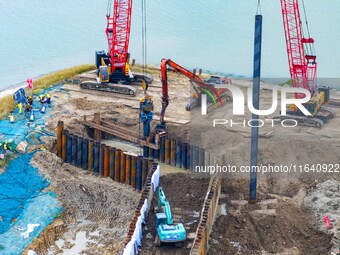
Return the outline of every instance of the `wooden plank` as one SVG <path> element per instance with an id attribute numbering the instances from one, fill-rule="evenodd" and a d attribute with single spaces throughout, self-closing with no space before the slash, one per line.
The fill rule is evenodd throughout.
<path id="1" fill-rule="evenodd" d="M 92 121 L 86 121 L 85 125 L 96 130 L 100 130 L 101 131 L 112 135 L 125 140 L 139 144 L 143 146 L 146 146 L 150 148 L 157 149 L 158 149 L 158 145 L 156 144 L 150 143 L 147 141 L 139 139 L 138 134 L 136 136 L 136 133 L 133 134 L 133 132 L 126 129 L 122 130 L 118 130 L 111 127 L 104 126 L 100 124 L 97 124 Z"/>

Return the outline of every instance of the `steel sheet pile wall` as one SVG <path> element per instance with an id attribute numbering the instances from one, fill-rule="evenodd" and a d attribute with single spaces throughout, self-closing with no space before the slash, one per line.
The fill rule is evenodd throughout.
<path id="1" fill-rule="evenodd" d="M 142 232 L 142 222 L 144 225 L 150 208 L 155 191 L 159 183 L 160 172 L 160 168 L 158 164 L 154 163 L 153 162 L 151 171 L 148 173 L 144 187 L 141 196 L 140 200 L 135 210 L 135 214 L 129 226 L 129 230 L 124 242 L 125 246 L 122 252 L 123 255 L 129 255 L 138 253 L 138 247 L 141 246 Z"/>
<path id="2" fill-rule="evenodd" d="M 215 218 L 220 194 L 221 190 L 221 177 L 216 175 L 211 178 L 207 195 L 206 195 L 203 207 L 201 214 L 200 221 L 197 229 L 196 234 L 192 248 L 189 254 L 196 255 L 203 255 L 207 254 L 208 246 L 208 242 L 210 234 L 211 233 Z"/>
<path id="3" fill-rule="evenodd" d="M 142 190 L 147 178 L 147 175 L 150 171 L 154 160 L 127 154 L 126 152 L 116 148 L 111 147 L 101 143 L 75 135 L 64 129 L 64 123 L 59 120 L 57 130 L 57 155 L 63 159 L 66 162 L 83 169 L 100 175 L 104 177 L 109 177 L 115 181 L 127 184 L 140 191 Z"/>
<path id="4" fill-rule="evenodd" d="M 168 139 L 170 138 L 161 137 L 159 144 L 159 150 L 149 148 L 149 150 L 144 150 L 144 157 L 149 157 L 154 159 L 162 163 L 168 164 L 174 167 L 182 168 L 182 169 L 194 171 L 196 166 L 204 167 L 213 164 L 212 156 L 211 152 L 199 147 L 198 145 L 191 145 L 187 143 L 182 143 L 181 141 Z"/>
<path id="5" fill-rule="evenodd" d="M 149 137 L 141 140 L 138 133 L 134 132 L 133 130 L 129 130 L 116 124 L 101 119 L 99 113 L 95 113 L 93 120 L 88 120 L 88 116 L 84 116 L 84 124 L 88 129 L 93 131 L 95 141 L 100 141 L 103 132 L 105 133 L 143 146 L 143 158 L 152 158 L 162 163 L 169 164 L 169 165 L 187 170 L 195 171 L 196 166 L 209 166 L 213 164 L 212 153 L 203 148 L 201 148 L 197 145 L 193 145 L 180 141 L 171 139 L 164 133 L 151 133 Z"/>

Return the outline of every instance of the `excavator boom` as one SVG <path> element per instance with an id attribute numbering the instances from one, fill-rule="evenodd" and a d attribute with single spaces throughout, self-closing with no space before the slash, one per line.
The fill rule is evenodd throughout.
<path id="1" fill-rule="evenodd" d="M 220 96 L 218 92 L 214 87 L 203 82 L 199 76 L 193 73 L 181 66 L 176 63 L 170 59 L 162 59 L 160 68 L 161 72 L 162 90 L 162 107 L 160 119 L 161 124 L 163 125 L 165 124 L 164 119 L 166 109 L 169 103 L 168 84 L 168 78 L 167 74 L 168 70 L 168 67 L 173 71 L 184 75 L 189 78 L 193 85 L 194 85 L 194 89 L 200 94 L 204 91 L 211 91 L 218 100 L 221 105 L 222 105 L 222 101 Z"/>
<path id="2" fill-rule="evenodd" d="M 172 215 L 170 205 L 165 196 L 163 189 L 160 187 L 159 186 L 158 193 L 158 210 L 161 210 L 162 206 L 164 208 L 164 212 L 166 216 L 166 222 L 168 225 L 172 225 L 173 223 Z"/>

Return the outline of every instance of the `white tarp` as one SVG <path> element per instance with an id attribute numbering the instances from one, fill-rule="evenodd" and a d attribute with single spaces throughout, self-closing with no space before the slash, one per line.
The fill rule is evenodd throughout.
<path id="1" fill-rule="evenodd" d="M 141 215 L 142 223 L 144 224 L 146 223 L 146 219 L 148 210 L 148 200 L 146 199 L 145 198 L 144 203 L 141 209 Z"/>
<path id="2" fill-rule="evenodd" d="M 151 180 L 151 184 L 152 182 L 154 188 L 153 192 L 154 190 L 154 193 L 157 188 L 159 184 L 160 174 L 160 167 L 158 164 L 157 169 L 153 174 Z"/>
<path id="3" fill-rule="evenodd" d="M 123 255 L 133 255 L 135 254 L 134 250 L 135 244 L 135 240 L 132 238 L 130 242 L 128 243 L 124 249 Z"/>
<path id="4" fill-rule="evenodd" d="M 146 198 L 140 212 L 142 216 L 139 216 L 137 220 L 135 229 L 130 241 L 126 246 L 124 249 L 123 255 L 133 255 L 138 254 L 138 247 L 141 246 L 142 236 L 142 223 L 146 224 L 146 219 L 148 211 L 148 201 Z M 160 174 L 160 168 L 158 165 L 156 170 L 153 174 L 151 180 L 152 183 L 154 188 L 153 193 L 156 190 L 159 184 Z"/>

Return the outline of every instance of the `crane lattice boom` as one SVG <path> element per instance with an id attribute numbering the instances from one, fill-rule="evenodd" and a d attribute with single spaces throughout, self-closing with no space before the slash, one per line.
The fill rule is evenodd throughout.
<path id="1" fill-rule="evenodd" d="M 109 56 L 111 59 L 111 64 L 115 67 L 121 67 L 125 66 L 128 55 L 128 50 L 130 35 L 131 24 L 132 4 L 132 0 L 114 0 L 113 16 L 109 12 L 107 15 L 107 23 L 106 34 L 108 42 L 109 50 Z"/>
<path id="2" fill-rule="evenodd" d="M 298 0 L 280 0 L 281 2 L 282 12 L 285 34 L 288 57 L 290 72 L 291 77 L 293 82 L 293 86 L 299 88 L 304 88 L 310 91 L 312 95 L 314 94 L 316 85 L 316 71 L 317 67 L 315 54 L 309 54 L 309 55 L 305 53 L 305 48 L 308 44 L 312 45 L 315 41 L 311 38 L 304 38 L 303 35 L 301 19 Z M 296 98 L 302 98 L 306 96 L 303 94 L 296 94 Z"/>

